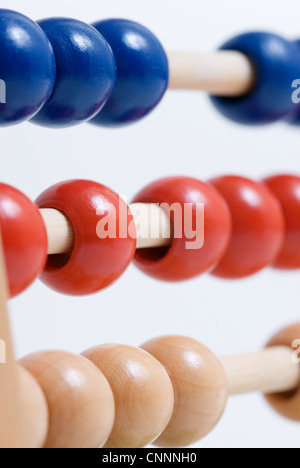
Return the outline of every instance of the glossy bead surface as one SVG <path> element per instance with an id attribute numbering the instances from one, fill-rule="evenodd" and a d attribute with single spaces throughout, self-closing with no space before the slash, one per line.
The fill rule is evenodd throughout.
<path id="1" fill-rule="evenodd" d="M 116 84 L 109 100 L 103 109 L 90 123 L 111 127 L 120 126 L 133 123 L 148 115 L 159 103 L 167 89 L 169 73 L 167 56 L 160 42 L 150 31 L 141 25 L 131 21 L 119 19 L 112 19 L 92 24 L 104 37 L 110 45 L 115 56 L 117 68 L 117 75 Z"/>
<path id="2" fill-rule="evenodd" d="M 84 352 L 83 355 L 94 363 L 106 377 L 113 391 L 116 407 L 116 414 L 114 427 L 105 447 L 110 448 L 141 448 L 152 442 L 160 435 L 167 425 L 173 411 L 174 397 L 172 384 L 163 366 L 151 356 L 140 349 L 121 345 L 106 345 L 93 348 Z"/>
<path id="3" fill-rule="evenodd" d="M 75 236 L 74 248 L 70 254 L 49 256 L 47 264 L 41 276 L 41 280 L 48 286 L 58 292 L 76 296 L 93 294 L 109 286 L 119 278 L 130 264 L 134 256 L 136 244 L 135 233 L 130 233 L 130 228 L 133 224 L 133 218 L 127 205 L 118 195 L 109 188 L 95 182 L 84 180 L 71 180 L 54 185 L 41 194 L 35 203 L 41 208 L 51 208 L 63 212 L 72 224 Z"/>
<path id="4" fill-rule="evenodd" d="M 53 51 L 49 41 L 44 33 L 35 22 L 17 12 L 0 9 L 0 77 L 1 81 L 0 100 L 0 126 L 7 126 L 17 124 L 27 120 L 34 116 L 45 103 L 51 94 L 55 80 L 55 61 Z"/>
<path id="5" fill-rule="evenodd" d="M 45 266 L 47 255 L 47 234 L 43 220 L 36 205 L 18 190 L 6 184 L 0 183 L 0 222 L 4 247 L 10 293 L 12 297 L 18 295 L 31 285 L 40 274 Z"/>
<path id="6" fill-rule="evenodd" d="M 62 128 L 76 125 L 91 119 L 100 111 L 110 95 L 114 85 L 116 72 L 114 58 L 110 47 L 101 35 L 91 26 L 76 20 L 65 18 L 52 18 L 39 21 L 39 24 L 51 42 L 54 51 L 57 69 L 54 90 L 48 102 L 31 122 L 53 128 Z"/>
<path id="7" fill-rule="evenodd" d="M 299 367 L 299 386 L 297 390 L 290 392 L 268 395 L 266 397 L 268 402 L 276 412 L 288 419 L 295 421 L 300 422 L 300 365 Z M 285 346 L 295 350 L 298 359 L 299 355 L 299 347 L 297 352 L 297 347 L 300 337 L 300 322 L 287 327 L 274 336 L 267 345 L 267 347 L 280 346 Z M 294 345 L 297 340 L 297 344 L 294 348 Z"/>
<path id="8" fill-rule="evenodd" d="M 151 203 L 166 204 L 170 207 L 176 206 L 175 210 L 169 211 L 174 230 L 172 244 L 169 248 L 146 249 L 139 249 L 135 256 L 135 265 L 145 273 L 159 280 L 172 281 L 183 281 L 199 275 L 207 271 L 221 259 L 227 249 L 230 238 L 231 228 L 231 218 L 227 205 L 217 191 L 211 186 L 193 178 L 181 177 L 171 177 L 156 181 L 143 189 L 133 200 L 137 203 Z M 199 243 L 191 244 L 196 241 L 195 226 L 199 238 L 203 232 L 203 219 L 201 219 L 201 210 L 203 214 L 203 204 L 204 206 L 204 245 Z M 193 226 L 193 233 L 190 231 Z"/>
<path id="9" fill-rule="evenodd" d="M 274 262 L 279 253 L 284 241 L 285 228 L 283 212 L 277 199 L 264 184 L 258 183 L 242 177 L 234 176 L 224 176 L 210 181 L 224 198 L 228 205 L 231 213 L 233 225 L 232 235 L 230 244 L 224 256 L 212 274 L 219 277 L 229 279 L 236 279 L 243 278 L 256 273 Z"/>
<path id="10" fill-rule="evenodd" d="M 155 339 L 144 344 L 142 348 L 155 357 L 165 368 L 170 378 L 174 388 L 175 402 L 173 414 L 169 424 L 165 430 L 155 443 L 156 446 L 173 448 L 187 446 L 196 442 L 208 434 L 216 425 L 222 416 L 227 403 L 228 395 L 227 379 L 223 367 L 216 357 L 204 346 L 195 340 L 183 337 L 169 336 Z"/>
<path id="11" fill-rule="evenodd" d="M 274 263 L 274 267 L 281 269 L 300 269 L 300 177 L 291 175 L 278 175 L 276 176 L 265 179 L 264 182 L 280 202 L 284 214 L 286 230 L 284 244 L 279 255 Z"/>
<path id="12" fill-rule="evenodd" d="M 114 416 L 114 400 L 109 384 L 101 372 L 86 359 L 63 351 L 47 351 L 32 354 L 24 358 L 20 362 L 35 378 L 44 392 L 49 407 L 49 429 L 45 448 L 98 448 L 103 446 L 107 439 L 113 426 Z"/>
<path id="13" fill-rule="evenodd" d="M 267 124 L 275 122 L 283 118 L 289 114 L 293 108 L 292 95 L 292 84 L 295 79 L 300 77 L 300 54 L 295 44 L 291 43 L 276 35 L 262 32 L 249 33 L 238 36 L 227 42 L 221 49 L 228 50 L 238 51 L 246 55 L 253 63 L 256 80 L 254 87 L 247 95 L 238 98 L 214 97 L 210 98 L 218 111 L 222 113 L 225 117 L 238 123 L 250 125 Z"/>

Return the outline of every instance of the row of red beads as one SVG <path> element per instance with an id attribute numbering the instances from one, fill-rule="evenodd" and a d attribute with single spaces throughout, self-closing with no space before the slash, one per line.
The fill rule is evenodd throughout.
<path id="1" fill-rule="evenodd" d="M 0 218 L 11 296 L 15 296 L 24 290 L 39 276 L 44 283 L 59 292 L 72 295 L 92 294 L 105 288 L 119 278 L 133 260 L 138 267 L 147 274 L 157 279 L 167 281 L 183 281 L 207 272 L 222 278 L 235 279 L 247 277 L 270 265 L 283 269 L 300 269 L 300 177 L 289 175 L 278 175 L 258 183 L 239 176 L 226 176 L 213 179 L 206 183 L 187 177 L 172 177 L 159 180 L 147 186 L 134 198 L 133 202 L 148 203 L 193 204 L 192 221 L 196 216 L 196 207 L 198 203 L 204 204 L 204 220 L 205 238 L 203 248 L 195 250 L 186 249 L 187 239 L 183 225 L 182 237 L 173 239 L 170 247 L 164 248 L 136 250 L 136 240 L 132 236 L 101 239 L 97 236 L 96 226 L 101 216 L 109 216 L 112 209 L 116 215 L 123 207 L 127 213 L 127 225 L 132 225 L 133 218 L 129 210 L 117 194 L 107 187 L 92 181 L 78 180 L 63 182 L 48 189 L 33 203 L 19 191 L 5 184 L 0 184 Z M 44 223 L 38 208 L 52 208 L 62 211 L 69 219 L 75 232 L 75 244 L 71 253 L 64 255 L 50 255 L 47 261 L 47 235 Z M 171 211 L 171 221 L 175 220 Z"/>

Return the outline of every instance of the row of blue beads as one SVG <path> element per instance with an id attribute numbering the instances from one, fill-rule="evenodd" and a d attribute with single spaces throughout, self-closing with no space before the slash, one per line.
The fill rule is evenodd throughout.
<path id="1" fill-rule="evenodd" d="M 7 126 L 29 120 L 35 124 L 53 128 L 69 127 L 88 121 L 93 124 L 110 127 L 122 126 L 139 120 L 150 113 L 161 100 L 168 86 L 169 69 L 166 53 L 157 38 L 146 28 L 132 21 L 117 19 L 102 21 L 89 25 L 73 19 L 63 18 L 49 18 L 36 23 L 16 12 L 0 9 L 0 80 L 6 87 L 6 100 L 0 104 L 0 126 Z M 252 90 L 244 96 L 233 98 L 212 96 L 211 100 L 220 113 L 232 121 L 249 125 L 262 125 L 285 119 L 294 124 L 300 124 L 300 106 L 292 102 L 292 83 L 300 77 L 300 42 L 293 43 L 273 34 L 257 32 L 241 35 L 227 42 L 221 49 L 241 51 L 252 61 L 256 79 Z"/>

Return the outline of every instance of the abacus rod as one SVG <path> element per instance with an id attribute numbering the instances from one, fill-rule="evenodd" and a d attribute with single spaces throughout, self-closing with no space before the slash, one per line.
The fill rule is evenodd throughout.
<path id="1" fill-rule="evenodd" d="M 255 75 L 254 68 L 250 60 L 242 53 L 235 51 L 218 51 L 213 53 L 207 54 L 183 52 L 174 52 L 170 51 L 168 55 L 170 71 L 169 89 L 194 90 L 202 90 L 214 95 L 221 96 L 230 96 L 234 97 L 242 95 L 250 91 L 254 84 L 255 80 Z"/>
<path id="2" fill-rule="evenodd" d="M 129 205 L 134 218 L 137 235 L 137 248 L 153 248 L 170 245 L 171 240 L 171 230 L 170 219 L 167 213 L 156 204 L 145 204 L 138 203 Z M 43 218 L 46 227 L 48 238 L 48 254 L 60 254 L 70 252 L 74 244 L 74 232 L 71 224 L 67 217 L 59 211 L 52 209 L 41 209 L 40 212 Z M 97 227 L 95 224 L 95 232 Z"/>
<path id="3" fill-rule="evenodd" d="M 291 348 L 285 347 L 272 347 L 255 353 L 221 358 L 221 362 L 225 370 L 227 376 L 230 395 L 236 395 L 254 392 L 271 393 L 280 393 L 294 390 L 300 385 L 300 374 L 299 365 L 295 364 L 292 359 L 292 352 Z"/>
<path id="4" fill-rule="evenodd" d="M 0 383 L 0 447 L 14 447 L 18 438 L 18 431 L 21 431 L 20 424 L 21 397 L 19 387 L 17 368 L 15 360 L 13 343 L 8 313 L 7 301 L 8 297 L 8 286 L 5 261 L 1 233 L 0 231 L 0 341 Z"/>

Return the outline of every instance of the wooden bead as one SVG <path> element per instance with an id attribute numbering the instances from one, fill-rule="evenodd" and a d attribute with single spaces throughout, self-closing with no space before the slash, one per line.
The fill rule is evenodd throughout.
<path id="1" fill-rule="evenodd" d="M 68 18 L 49 18 L 39 21 L 39 25 L 50 41 L 54 52 L 56 65 L 56 80 L 52 95 L 40 112 L 32 119 L 32 123 L 51 128 L 62 128 L 77 125 L 86 121 L 95 116 L 102 108 L 111 94 L 115 82 L 116 68 L 114 57 L 110 47 L 102 36 L 92 27 L 80 21 Z"/>
<path id="2" fill-rule="evenodd" d="M 264 182 L 276 197 L 279 201 L 283 211 L 286 229 L 284 243 L 280 252 L 273 266 L 279 269 L 291 270 L 300 268 L 300 195 L 300 177 L 295 175 L 281 174 L 265 179 Z"/>
<path id="3" fill-rule="evenodd" d="M 19 379 L 19 386 L 21 393 L 21 410 L 24 423 L 24 433 L 22 437 L 22 447 L 18 448 L 42 448 L 46 440 L 48 432 L 49 416 L 47 402 L 43 392 L 37 381 L 34 378 L 24 367 L 18 365 Z"/>
<path id="4" fill-rule="evenodd" d="M 74 232 L 74 246 L 71 253 L 49 256 L 47 264 L 40 278 L 47 286 L 63 294 L 67 294 L 76 296 L 92 294 L 104 289 L 116 281 L 124 272 L 132 261 L 136 247 L 136 237 L 130 233 L 130 227 L 133 223 L 133 217 L 126 203 L 111 189 L 101 184 L 87 180 L 72 180 L 59 183 L 45 190 L 35 201 L 40 208 L 52 208 L 60 211 L 66 215 L 72 225 Z M 121 219 L 125 226 L 125 232 L 121 232 Z"/>
<path id="5" fill-rule="evenodd" d="M 62 351 L 44 351 L 46 352 L 35 353 L 21 360 L 21 364 L 29 370 L 39 383 L 46 397 L 48 403 L 50 419 L 49 430 L 45 446 L 47 448 L 99 448 L 105 443 L 113 427 L 114 415 L 114 399 L 108 382 L 100 371 L 83 357 Z"/>
<path id="6" fill-rule="evenodd" d="M 155 357 L 166 369 L 173 385 L 175 398 L 174 412 L 169 424 L 161 436 L 156 440 L 155 445 L 162 447 L 183 447 L 194 443 L 208 434 L 216 426 L 224 411 L 228 397 L 228 387 L 225 372 L 220 362 L 207 348 L 195 340 L 183 337 L 170 336 L 155 339 L 144 344 L 142 348 Z"/>
<path id="7" fill-rule="evenodd" d="M 299 385 L 297 390 L 285 393 L 265 395 L 269 404 L 280 414 L 286 418 L 299 422 L 300 422 L 300 366 L 299 351 L 300 337 L 300 322 L 287 327 L 282 330 L 271 339 L 267 345 L 267 347 L 280 346 L 285 346 L 295 349 L 295 356 L 298 360 L 298 364 L 294 362 L 299 368 Z"/>
<path id="8" fill-rule="evenodd" d="M 107 345 L 93 348 L 84 352 L 84 356 L 92 361 L 105 375 L 113 390 L 116 407 L 116 415 L 114 428 L 106 444 L 105 448 L 140 448 L 149 444 L 159 436 L 168 424 L 173 410 L 174 398 L 172 384 L 163 366 L 147 353 L 140 349 L 127 346 L 115 345 Z"/>
<path id="9" fill-rule="evenodd" d="M 6 184 L 0 182 L 0 220 L 9 286 L 10 296 L 13 297 L 21 293 L 33 283 L 42 272 L 47 260 L 47 234 L 43 220 L 36 205 L 18 190 Z"/>
<path id="10" fill-rule="evenodd" d="M 237 123 L 249 125 L 260 125 L 272 123 L 284 118 L 296 107 L 292 100 L 292 82 L 300 76 L 299 53 L 295 44 L 286 40 L 278 35 L 261 32 L 251 32 L 240 35 L 232 39 L 222 46 L 222 50 L 236 51 L 242 53 L 250 59 L 254 67 L 255 83 L 251 91 L 242 96 L 233 99 L 229 97 L 212 97 L 212 101 L 216 108 L 227 118 Z"/>
<path id="11" fill-rule="evenodd" d="M 156 107 L 163 97 L 168 86 L 169 70 L 167 56 L 161 44 L 151 31 L 143 26 L 132 21 L 120 19 L 111 19 L 93 23 L 94 28 L 102 34 L 109 44 L 113 52 L 116 61 L 117 71 L 116 83 L 111 96 L 100 113 L 90 122 L 94 124 L 109 127 L 115 127 L 135 123 L 147 115 Z"/>
<path id="12" fill-rule="evenodd" d="M 210 181 L 224 198 L 228 205 L 231 213 L 233 226 L 231 241 L 225 254 L 212 273 L 215 277 L 228 279 L 240 279 L 255 274 L 264 268 L 273 264 L 283 246 L 285 233 L 285 225 L 283 212 L 278 200 L 265 185 L 243 177 L 227 175 Z"/>
<path id="13" fill-rule="evenodd" d="M 48 431 L 48 406 L 44 394 L 37 382 L 29 372 L 17 363 L 15 381 L 12 378 L 10 382 L 11 391 L 14 392 L 14 387 L 17 388 L 14 401 L 5 408 L 6 412 L 5 417 L 9 422 L 5 425 L 1 419 L 0 429 L 0 448 L 42 448 L 45 442 Z M 1 404 L 1 417 L 3 417 L 3 408 Z"/>
<path id="14" fill-rule="evenodd" d="M 135 197 L 133 203 L 157 203 L 170 214 L 170 218 L 173 229 L 171 246 L 154 249 L 140 249 L 136 252 L 134 262 L 137 267 L 148 275 L 162 281 L 184 281 L 200 275 L 209 270 L 223 257 L 229 244 L 231 232 L 231 216 L 227 205 L 222 197 L 212 186 L 194 178 L 177 176 L 160 179 L 143 188 Z M 188 206 L 191 208 L 188 219 Z"/>
<path id="15" fill-rule="evenodd" d="M 0 9 L 0 41 L 1 45 L 0 56 L 0 78 L 5 85 L 5 98 L 3 103 L 1 98 L 0 109 L 0 126 L 5 126 L 14 125 L 26 121 L 35 115 L 47 101 L 51 94 L 55 80 L 55 60 L 53 50 L 47 37 L 38 25 L 30 19 L 19 13 L 10 10 Z"/>
<path id="16" fill-rule="evenodd" d="M 300 103 L 298 102 L 299 94 L 298 78 L 294 80 L 296 80 L 296 88 L 294 81 L 292 85 L 293 91 L 292 100 L 294 103 L 294 105 L 291 111 L 285 119 L 287 123 L 291 125 L 298 126 L 300 125 Z M 299 39 L 294 42 L 294 44 L 297 48 L 298 54 L 300 51 L 300 41 Z M 296 97 L 296 102 L 295 100 Z"/>

